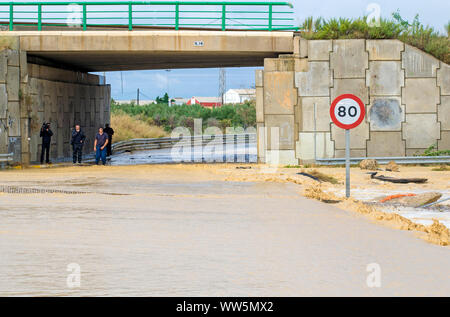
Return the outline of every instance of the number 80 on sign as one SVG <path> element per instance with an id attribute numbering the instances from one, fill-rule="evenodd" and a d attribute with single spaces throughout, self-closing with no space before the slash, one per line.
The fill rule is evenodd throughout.
<path id="1" fill-rule="evenodd" d="M 347 130 L 352 129 L 358 126 L 364 120 L 365 114 L 365 108 L 364 104 L 361 99 L 354 95 L 350 94 L 345 94 L 336 98 L 333 102 L 330 109 L 330 115 L 333 122 L 339 127 Z"/>

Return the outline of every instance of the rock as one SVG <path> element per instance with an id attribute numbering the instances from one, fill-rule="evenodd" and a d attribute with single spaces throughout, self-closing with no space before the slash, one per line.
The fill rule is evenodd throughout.
<path id="1" fill-rule="evenodd" d="M 362 160 L 359 165 L 361 169 L 370 170 L 378 170 L 378 163 L 376 160 L 370 159 L 364 159 L 366 160 Z"/>
<path id="2" fill-rule="evenodd" d="M 386 166 L 386 171 L 399 172 L 400 169 L 398 165 L 393 161 L 389 162 Z"/>
<path id="3" fill-rule="evenodd" d="M 442 194 L 437 192 L 429 192 L 427 193 L 418 194 L 415 196 L 409 196 L 392 199 L 388 201 L 387 202 L 387 203 L 398 204 L 410 207 L 418 207 L 438 201 L 442 196 Z"/>

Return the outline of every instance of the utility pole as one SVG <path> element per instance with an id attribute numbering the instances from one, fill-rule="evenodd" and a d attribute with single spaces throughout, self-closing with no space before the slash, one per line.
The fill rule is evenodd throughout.
<path id="1" fill-rule="evenodd" d="M 218 96 L 220 99 L 223 106 L 225 102 L 224 97 L 226 90 L 226 69 L 224 68 L 220 68 L 219 73 L 219 96 Z"/>
<path id="2" fill-rule="evenodd" d="M 140 91 L 138 87 L 137 92 L 137 106 L 139 106 L 140 100 Z"/>

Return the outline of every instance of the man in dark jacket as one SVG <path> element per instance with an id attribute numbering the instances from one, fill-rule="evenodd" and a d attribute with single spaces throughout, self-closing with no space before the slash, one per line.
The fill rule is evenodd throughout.
<path id="1" fill-rule="evenodd" d="M 76 164 L 77 160 L 80 165 L 82 161 L 82 153 L 83 147 L 86 137 L 81 129 L 80 125 L 76 125 L 74 130 L 72 132 L 71 144 L 73 148 L 73 163 Z"/>
<path id="2" fill-rule="evenodd" d="M 114 131 L 110 126 L 109 124 L 105 124 L 105 128 L 104 131 L 108 136 L 107 152 L 107 156 L 111 156 L 112 154 L 112 136 L 114 135 Z"/>
<path id="3" fill-rule="evenodd" d="M 50 123 L 44 123 L 40 131 L 40 136 L 42 139 L 42 148 L 40 161 L 42 165 L 44 161 L 44 151 L 46 154 L 46 163 L 48 164 L 50 163 L 49 158 L 50 146 L 51 142 L 51 138 L 53 135 L 53 133 L 50 128 Z"/>

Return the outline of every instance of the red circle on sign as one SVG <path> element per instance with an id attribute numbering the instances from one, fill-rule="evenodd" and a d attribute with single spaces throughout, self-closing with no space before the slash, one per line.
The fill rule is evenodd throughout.
<path id="1" fill-rule="evenodd" d="M 339 127 L 343 129 L 351 129 L 355 128 L 359 125 L 361 124 L 364 119 L 365 115 L 365 108 L 364 104 L 360 98 L 352 94 L 344 94 L 339 96 L 333 101 L 333 102 L 330 109 L 330 115 L 333 122 L 334 123 Z M 335 114 L 335 109 L 338 104 L 343 100 L 345 100 L 346 99 L 350 99 L 354 101 L 358 104 L 360 109 L 360 113 L 359 117 L 354 123 L 350 124 L 345 124 L 339 121 Z"/>

